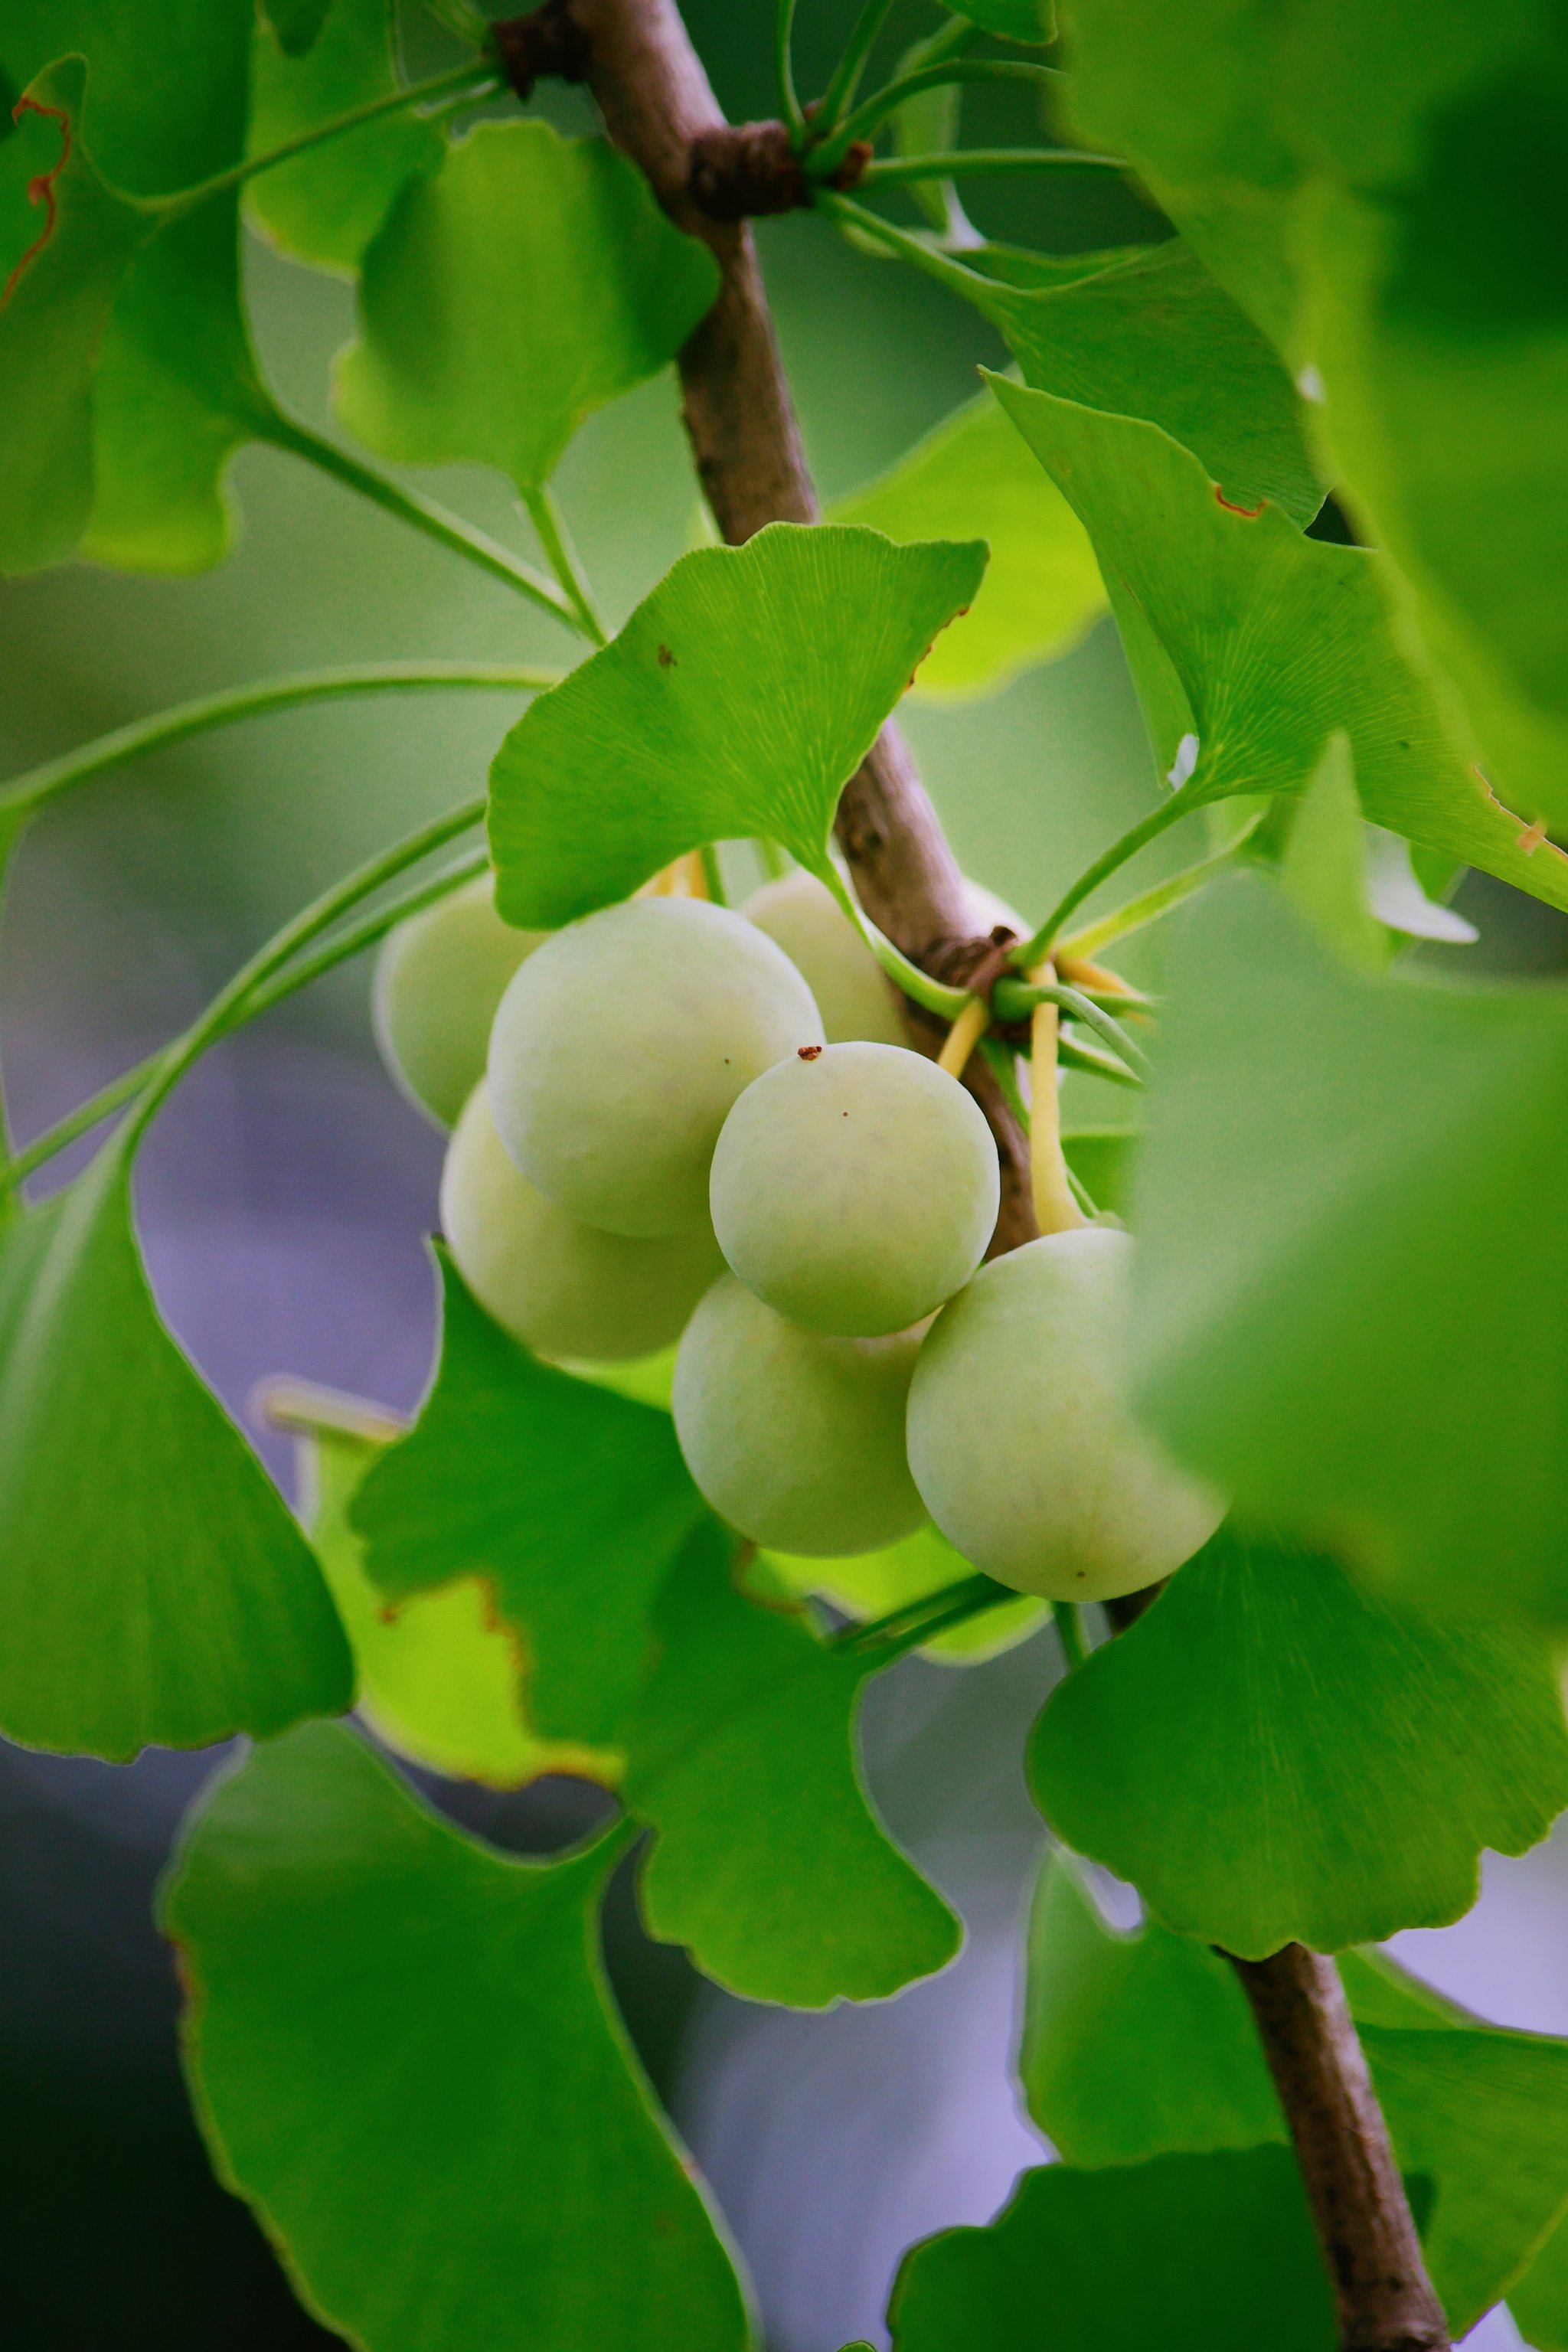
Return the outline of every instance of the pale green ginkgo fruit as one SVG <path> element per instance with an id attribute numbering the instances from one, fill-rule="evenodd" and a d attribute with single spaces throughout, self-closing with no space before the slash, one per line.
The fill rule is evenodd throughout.
<path id="1" fill-rule="evenodd" d="M 654 1240 L 636 1239 L 590 1227 L 555 1206 L 517 1171 L 496 1132 L 485 1083 L 471 1095 L 448 1147 L 439 1195 L 442 1227 L 458 1269 L 480 1305 L 511 1335 L 542 1357 L 617 1362 L 648 1356 L 675 1341 L 701 1294 L 722 1267 L 710 1230 Z"/>
<path id="2" fill-rule="evenodd" d="M 909 1038 L 896 992 L 826 886 L 802 868 L 766 883 L 744 901 L 742 911 L 787 954 L 806 981 L 818 1005 L 828 1043 L 869 1040 L 890 1045 L 907 1045 Z"/>
<path id="3" fill-rule="evenodd" d="M 763 1546 L 807 1557 L 837 1558 L 880 1549 L 914 1531 L 926 1516 L 909 1470 L 904 1445 L 905 1404 L 921 1339 L 910 1331 L 878 1339 L 833 1339 L 805 1331 L 778 1316 L 731 1276 L 723 1276 L 708 1291 L 689 1323 L 678 1352 L 673 1396 L 676 1433 L 691 1475 L 711 1507 L 742 1534 Z"/>
<path id="4" fill-rule="evenodd" d="M 505 993 L 492 1030 L 489 1067 L 491 1106 L 498 1131 L 516 1165 L 540 1191 L 572 1215 L 612 1232 L 646 1239 L 707 1228 L 709 1166 L 723 1122 L 738 1095 L 775 1061 L 824 1040 L 821 1021 L 808 987 L 784 952 L 741 916 L 703 900 L 648 897 L 605 908 L 560 930 L 521 967 Z"/>
<path id="5" fill-rule="evenodd" d="M 971 1278 L 995 1226 L 1000 1184 L 996 1148 L 979 1106 L 954 1077 L 909 1048 L 860 1042 L 834 1045 L 780 1062 L 752 1083 L 737 1100 L 721 1131 L 711 1168 L 710 1200 L 714 1226 L 726 1260 L 740 1280 L 777 1312 L 814 1331 L 842 1337 L 877 1337 L 905 1329 L 940 1307 Z"/>
<path id="6" fill-rule="evenodd" d="M 452 1128 L 484 1071 L 491 1024 L 505 989 L 519 966 L 550 934 L 510 927 L 495 913 L 493 876 L 488 873 L 391 930 L 379 952 L 373 992 L 373 1017 L 377 1043 L 389 1072 L 407 1097 L 442 1127 Z"/>
<path id="7" fill-rule="evenodd" d="M 828 888 L 813 875 L 801 868 L 763 885 L 743 902 L 742 911 L 786 952 L 805 979 L 818 1004 L 828 1043 L 868 1041 L 902 1046 L 910 1043 L 897 994 L 869 950 Z M 965 878 L 970 918 L 977 935 L 1001 923 L 1026 938 L 1034 927 L 988 888 Z"/>
<path id="8" fill-rule="evenodd" d="M 1226 1507 L 1213 1491 L 1184 1476 L 1132 1422 L 1124 1402 L 1122 1360 L 1133 1244 L 1129 1235 L 1104 1227 L 1088 1227 L 1046 1236 L 993 1262 L 942 1311 L 926 1340 L 911 1386 L 908 1457 L 931 1517 L 969 1561 L 1016 1590 L 1066 1601 L 1105 1599 L 1139 1589 L 1167 1576 L 1201 1548 L 1220 1522 Z"/>

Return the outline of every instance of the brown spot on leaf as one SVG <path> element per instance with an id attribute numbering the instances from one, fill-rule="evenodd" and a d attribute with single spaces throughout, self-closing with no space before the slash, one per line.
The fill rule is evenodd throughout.
<path id="1" fill-rule="evenodd" d="M 676 665 L 676 656 L 668 644 L 660 643 L 658 647 L 657 656 L 658 666 L 666 671 Z"/>
<path id="2" fill-rule="evenodd" d="M 0 310 L 5 307 L 26 269 L 48 241 L 56 226 L 58 212 L 55 183 L 69 158 L 72 147 L 72 132 L 68 117 L 63 109 L 44 106 L 26 96 L 13 109 L 13 121 L 19 121 L 24 112 L 32 112 L 58 121 L 61 124 L 62 146 L 58 161 L 51 170 L 35 177 L 27 183 L 26 194 L 29 205 L 45 206 L 45 222 L 38 235 L 16 263 L 0 295 Z"/>
<path id="3" fill-rule="evenodd" d="M 1216 500 L 1226 509 L 1245 519 L 1255 519 L 1263 512 L 1263 504 L 1251 508 L 1240 505 L 1226 499 L 1221 489 L 1216 486 L 1215 493 Z"/>

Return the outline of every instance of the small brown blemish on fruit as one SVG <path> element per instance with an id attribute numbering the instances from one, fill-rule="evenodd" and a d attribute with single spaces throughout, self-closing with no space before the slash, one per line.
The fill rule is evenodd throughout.
<path id="1" fill-rule="evenodd" d="M 824 1049 L 821 1045 L 811 1045 L 797 1049 L 798 1058 L 805 1062 L 813 1061 L 820 1056 Z"/>
<path id="2" fill-rule="evenodd" d="M 671 649 L 667 644 L 661 643 L 658 646 L 657 656 L 658 666 L 667 670 L 676 665 L 676 657 Z"/>

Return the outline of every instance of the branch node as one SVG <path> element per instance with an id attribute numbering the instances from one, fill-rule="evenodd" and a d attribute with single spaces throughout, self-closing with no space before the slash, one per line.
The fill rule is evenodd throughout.
<path id="1" fill-rule="evenodd" d="M 523 102 L 531 97 L 538 80 L 551 79 L 579 84 L 587 79 L 592 44 L 571 13 L 571 0 L 542 0 L 542 4 L 525 15 L 492 23 L 489 29 L 499 65 L 511 90 Z"/>
<path id="2" fill-rule="evenodd" d="M 805 175 L 801 158 L 793 152 L 787 127 L 778 120 L 714 127 L 700 133 L 691 142 L 688 192 L 694 205 L 710 219 L 733 224 L 748 217 L 776 215 L 812 205 L 816 184 Z M 859 141 L 849 151 L 826 184 L 845 191 L 858 184 L 872 156 L 870 144 Z"/>

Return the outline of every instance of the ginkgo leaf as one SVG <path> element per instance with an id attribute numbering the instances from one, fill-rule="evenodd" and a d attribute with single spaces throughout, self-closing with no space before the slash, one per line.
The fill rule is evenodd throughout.
<path id="1" fill-rule="evenodd" d="M 371 1467 L 350 1508 L 353 1525 L 365 1539 L 364 1569 L 376 1590 L 395 1607 L 462 1580 L 481 1579 L 493 1590 L 493 1611 L 520 1647 L 528 1717 L 541 1738 L 595 1748 L 612 1745 L 650 1660 L 650 1610 L 671 1565 L 708 1512 L 682 1462 L 668 1414 L 558 1370 L 534 1358 L 483 1314 L 442 1251 L 443 1337 L 437 1372 L 415 1429 Z"/>
<path id="2" fill-rule="evenodd" d="M 1568 1269 L 1558 1208 L 1568 1118 L 1568 998 L 1550 988 L 1431 986 L 1399 975 L 1367 979 L 1336 964 L 1262 880 L 1217 886 L 1184 919 L 1173 937 L 1134 1208 L 1142 1249 L 1134 1337 L 1143 1408 L 1179 1453 L 1222 1484 L 1245 1509 L 1305 1530 L 1328 1529 L 1369 1574 L 1394 1576 L 1410 1594 L 1468 1609 L 1527 1611 L 1568 1623 Z"/>
<path id="3" fill-rule="evenodd" d="M 1158 428 L 1128 417 L 1105 415 L 991 376 L 995 394 L 1087 526 L 1118 618 L 1133 611 L 1179 686 L 1197 743 L 1196 766 L 1182 794 L 1193 806 L 1239 793 L 1300 792 L 1306 784 L 1331 732 L 1345 732 L 1364 814 L 1408 839 L 1488 871 L 1559 907 L 1568 907 L 1568 856 L 1528 835 L 1458 755 L 1430 680 L 1406 657 L 1378 555 L 1305 539 L 1275 508 L 1237 514 L 1221 499 L 1201 464 Z M 1156 740 L 1167 734 L 1171 719 L 1163 712 L 1151 719 Z M 1147 700 L 1147 674 L 1134 658 L 1134 676 Z"/>
<path id="4" fill-rule="evenodd" d="M 0 1728 L 23 1744 L 125 1759 L 148 1745 L 202 1747 L 242 1730 L 264 1736 L 311 1714 L 339 1712 L 352 1702 L 352 1658 L 316 1560 L 258 1460 L 160 1322 L 133 1237 L 126 1148 L 115 1140 L 68 1187 L 0 1227 Z"/>
<path id="5" fill-rule="evenodd" d="M 408 182 L 363 260 L 361 339 L 340 356 L 334 379 L 337 410 L 347 426 L 386 458 L 422 465 L 468 459 L 496 466 L 525 492 L 544 484 L 583 418 L 666 365 L 710 305 L 718 289 L 717 266 L 706 247 L 679 231 L 660 210 L 643 177 L 603 139 L 565 141 L 542 119 L 481 125 L 447 148 L 439 173 Z"/>
<path id="6" fill-rule="evenodd" d="M 706 2201 L 654 2100 L 608 1995 L 598 1951 L 598 1906 L 619 1840 L 544 1864 L 505 1858 L 440 1821 L 348 1729 L 311 1725 L 219 1776 L 184 1832 L 162 1907 L 188 1990 L 184 2052 L 199 2119 L 222 2180 L 255 2206 L 308 2310 L 352 2341 L 381 2352 L 472 2352 L 478 2345 L 524 2344 L 533 2352 L 637 2344 L 640 2352 L 749 2352 L 744 2293 Z"/>
<path id="7" fill-rule="evenodd" d="M 131 260 L 155 226 L 148 214 L 104 183 L 88 152 L 80 121 L 88 71 L 81 58 L 72 57 L 37 78 L 19 103 L 20 131 L 5 142 L 6 162 L 22 180 L 36 222 L 32 242 L 15 251 L 19 215 L 13 205 L 8 274 L 0 304 L 0 407 L 6 423 L 0 443 L 0 572 L 23 572 L 62 560 L 76 548 L 86 524 L 93 495 L 93 373 L 110 310 Z"/>
<path id="8" fill-rule="evenodd" d="M 355 270 L 405 183 L 439 171 L 446 147 L 441 128 L 409 109 L 379 118 L 266 172 L 249 184 L 247 209 L 250 221 L 287 254 L 347 273 Z M 269 153 L 300 133 L 385 95 L 399 87 L 388 0 L 336 0 L 323 26 L 304 43 L 258 21 L 253 47 L 248 152 Z"/>
<path id="9" fill-rule="evenodd" d="M 828 835 L 838 797 L 938 632 L 977 594 L 986 555 L 982 544 L 938 542 L 899 547 L 871 530 L 773 524 L 739 548 L 703 547 L 681 558 L 607 646 L 533 702 L 492 763 L 489 832 L 501 915 L 518 927 L 553 927 L 627 895 L 676 856 L 710 840 L 756 835 L 774 839 L 826 879 Z"/>
<path id="10" fill-rule="evenodd" d="M 1366 1592 L 1330 1558 L 1224 1528 L 1126 1633 L 1096 1652 L 1049 1696 L 1030 1744 L 1029 1782 L 1047 1822 L 1063 1842 L 1136 1884 L 1157 1920 L 1250 1958 L 1296 1940 L 1326 1951 L 1458 1917 L 1477 1898 L 1482 1849 L 1519 1853 L 1543 1837 L 1568 1800 L 1568 1741 L 1552 1662 L 1543 1645 L 1482 1622 L 1414 1615 Z"/>
<path id="11" fill-rule="evenodd" d="M 1077 517 L 987 394 L 983 394 L 941 425 L 885 475 L 833 504 L 830 520 L 876 529 L 899 543 L 938 538 L 984 538 L 991 558 L 972 609 L 940 635 L 916 677 L 916 697 L 945 699 L 996 690 L 1029 667 L 1056 658 L 1077 645 L 1107 607 L 1091 545 Z"/>
<path id="12" fill-rule="evenodd" d="M 1149 421 L 1194 455 L 1232 506 L 1249 509 L 1268 501 L 1300 525 L 1316 514 L 1326 487 L 1306 440 L 1303 403 L 1285 366 L 1264 335 L 1183 240 L 1173 239 L 1054 286 L 1025 288 L 999 283 L 972 289 L 971 298 L 1002 331 L 1030 387 L 1096 410 Z"/>
<path id="13" fill-rule="evenodd" d="M 1208 1948 L 1147 1922 L 1134 1933 L 1117 1933 L 1104 1920 L 1070 1858 L 1048 1860 L 1034 1900 L 1020 2072 L 1033 2117 L 1069 2164 L 1100 2167 L 1138 2163 L 1163 2151 L 1242 2148 L 1289 2137 L 1248 2005 L 1233 1971 Z M 1568 2197 L 1568 2042 L 1496 2029 L 1456 2009 L 1382 1957 L 1351 1953 L 1341 1962 L 1347 1992 L 1403 2172 L 1431 2184 L 1430 2209 L 1422 2225 L 1424 2256 L 1458 2338 L 1518 2279 Z"/>
<path id="14" fill-rule="evenodd" d="M 568 1773 L 613 1784 L 620 1767 L 615 1752 L 535 1738 L 523 1711 L 519 1645 L 496 1617 L 492 1589 L 481 1577 L 465 1578 L 393 1606 L 364 1574 L 363 1546 L 349 1520 L 349 1507 L 363 1478 L 389 1442 L 319 1423 L 300 1440 L 300 1484 L 312 1542 L 353 1647 L 358 1679 L 356 1708 L 382 1741 L 400 1755 L 434 1770 L 501 1788 L 517 1788 L 545 1773 Z"/>
<path id="15" fill-rule="evenodd" d="M 805 2008 L 883 1997 L 945 1966 L 958 1951 L 963 1930 L 948 1906 L 890 1842 L 874 1812 L 858 1768 L 857 1726 L 861 1689 L 879 1662 L 826 1646 L 799 1615 L 743 1598 L 731 1581 L 729 1541 L 713 1523 L 695 1538 L 654 1612 L 659 1659 L 626 1729 L 626 1803 L 658 1833 L 640 1870 L 640 1902 L 650 1934 L 686 1946 L 704 1973 L 742 1996 Z"/>
<path id="16" fill-rule="evenodd" d="M 894 2352 L 1331 2352 L 1337 2339 L 1331 2296 L 1295 2161 L 1288 2149 L 1264 2147 L 1242 2152 L 1165 2155 L 1141 2165 L 1093 2172 L 1054 2164 L 1024 2173 L 1008 2206 L 988 2228 L 949 2229 L 906 2253 L 893 2289 L 889 2313 Z"/>

